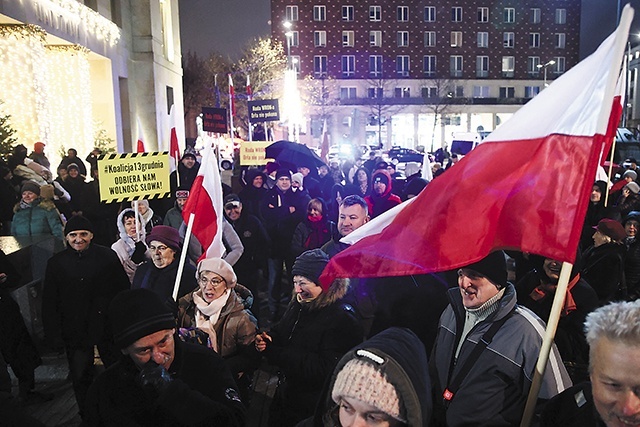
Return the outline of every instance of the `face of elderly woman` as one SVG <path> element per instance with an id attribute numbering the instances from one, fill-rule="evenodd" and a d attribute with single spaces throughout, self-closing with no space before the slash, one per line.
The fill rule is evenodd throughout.
<path id="1" fill-rule="evenodd" d="M 176 252 L 171 248 L 167 246 L 164 243 L 154 240 L 149 243 L 149 250 L 152 257 L 152 261 L 157 268 L 161 269 L 166 267 L 174 261 Z"/>
<path id="2" fill-rule="evenodd" d="M 210 303 L 218 298 L 222 296 L 227 287 L 226 281 L 219 275 L 213 272 L 209 271 L 203 271 L 200 275 L 198 281 L 200 288 L 202 292 L 202 296 L 206 303 Z"/>

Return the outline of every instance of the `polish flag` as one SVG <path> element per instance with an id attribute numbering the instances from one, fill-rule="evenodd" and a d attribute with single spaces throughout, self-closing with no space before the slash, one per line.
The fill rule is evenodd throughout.
<path id="1" fill-rule="evenodd" d="M 217 257 L 221 258 L 226 251 L 222 241 L 223 200 L 221 180 L 215 154 L 208 143 L 202 158 L 201 166 L 190 190 L 189 196 L 182 212 L 183 221 L 188 224 L 190 215 L 194 213 L 194 220 L 191 233 L 196 236 L 204 250 L 200 259 Z"/>
<path id="2" fill-rule="evenodd" d="M 175 108 L 175 104 L 171 106 L 169 117 L 170 131 L 169 153 L 170 165 L 170 172 L 177 170 L 177 165 L 180 159 L 180 152 L 178 142 L 176 126 L 177 126 L 177 122 Z"/>
<path id="3" fill-rule="evenodd" d="M 137 153 L 143 153 L 146 151 L 145 148 L 144 140 L 142 130 L 142 126 L 141 126 L 139 118 L 136 119 L 137 123 Z"/>
<path id="4" fill-rule="evenodd" d="M 247 75 L 246 82 L 246 92 L 248 101 L 251 101 L 253 97 L 252 88 L 251 89 L 250 79 L 249 75 Z"/>
<path id="5" fill-rule="evenodd" d="M 320 158 L 325 162 L 327 162 L 327 157 L 329 150 L 329 138 L 327 126 L 327 120 L 325 119 L 323 124 L 321 149 Z"/>
<path id="6" fill-rule="evenodd" d="M 456 269 L 478 261 L 494 250 L 511 249 L 538 254 L 564 262 L 573 262 L 599 160 L 616 128 L 608 124 L 617 122 L 620 116 L 619 101 L 615 99 L 617 80 L 624 75 L 621 65 L 628 34 L 629 19 L 604 41 L 597 51 L 564 74 L 530 101 L 457 164 L 429 184 L 414 201 L 400 205 L 392 217 L 376 218 L 358 230 L 363 237 L 350 247 L 332 258 L 319 280 L 325 288 L 337 277 L 381 277 L 423 274 Z M 342 240 L 353 244 L 354 236 L 350 235 Z"/>

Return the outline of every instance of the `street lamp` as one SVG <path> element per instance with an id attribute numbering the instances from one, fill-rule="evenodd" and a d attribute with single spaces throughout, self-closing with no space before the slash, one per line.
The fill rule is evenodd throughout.
<path id="1" fill-rule="evenodd" d="M 555 64 L 556 63 L 555 60 L 551 60 L 544 64 L 538 64 L 537 67 L 539 69 L 544 69 L 544 88 L 548 87 L 547 86 L 547 67 L 548 67 Z"/>

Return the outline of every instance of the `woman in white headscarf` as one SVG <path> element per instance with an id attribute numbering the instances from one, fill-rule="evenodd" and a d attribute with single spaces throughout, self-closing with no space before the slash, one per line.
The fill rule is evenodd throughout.
<path id="1" fill-rule="evenodd" d="M 145 242 L 146 234 L 145 229 L 140 214 L 136 214 L 133 209 L 124 209 L 118 216 L 117 223 L 120 239 L 114 243 L 111 248 L 118 256 L 131 282 L 139 265 L 147 259 L 146 254 L 148 248 Z"/>

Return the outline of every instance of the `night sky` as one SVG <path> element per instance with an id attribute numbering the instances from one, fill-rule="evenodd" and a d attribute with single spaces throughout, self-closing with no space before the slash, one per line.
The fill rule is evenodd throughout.
<path id="1" fill-rule="evenodd" d="M 254 38 L 270 35 L 270 0 L 179 0 L 181 33 L 183 55 L 189 50 L 197 52 L 201 56 L 206 56 L 213 51 L 217 51 L 236 60 L 242 47 Z M 618 0 L 582 0 L 583 8 L 581 24 L 581 44 L 580 55 L 582 59 L 595 50 L 601 41 L 615 29 Z M 640 0 L 629 0 L 636 9 L 632 33 L 636 34 L 640 33 Z M 640 37 L 631 36 L 632 45 L 640 44 Z M 628 1 L 620 0 L 620 4 L 624 5 Z"/>

